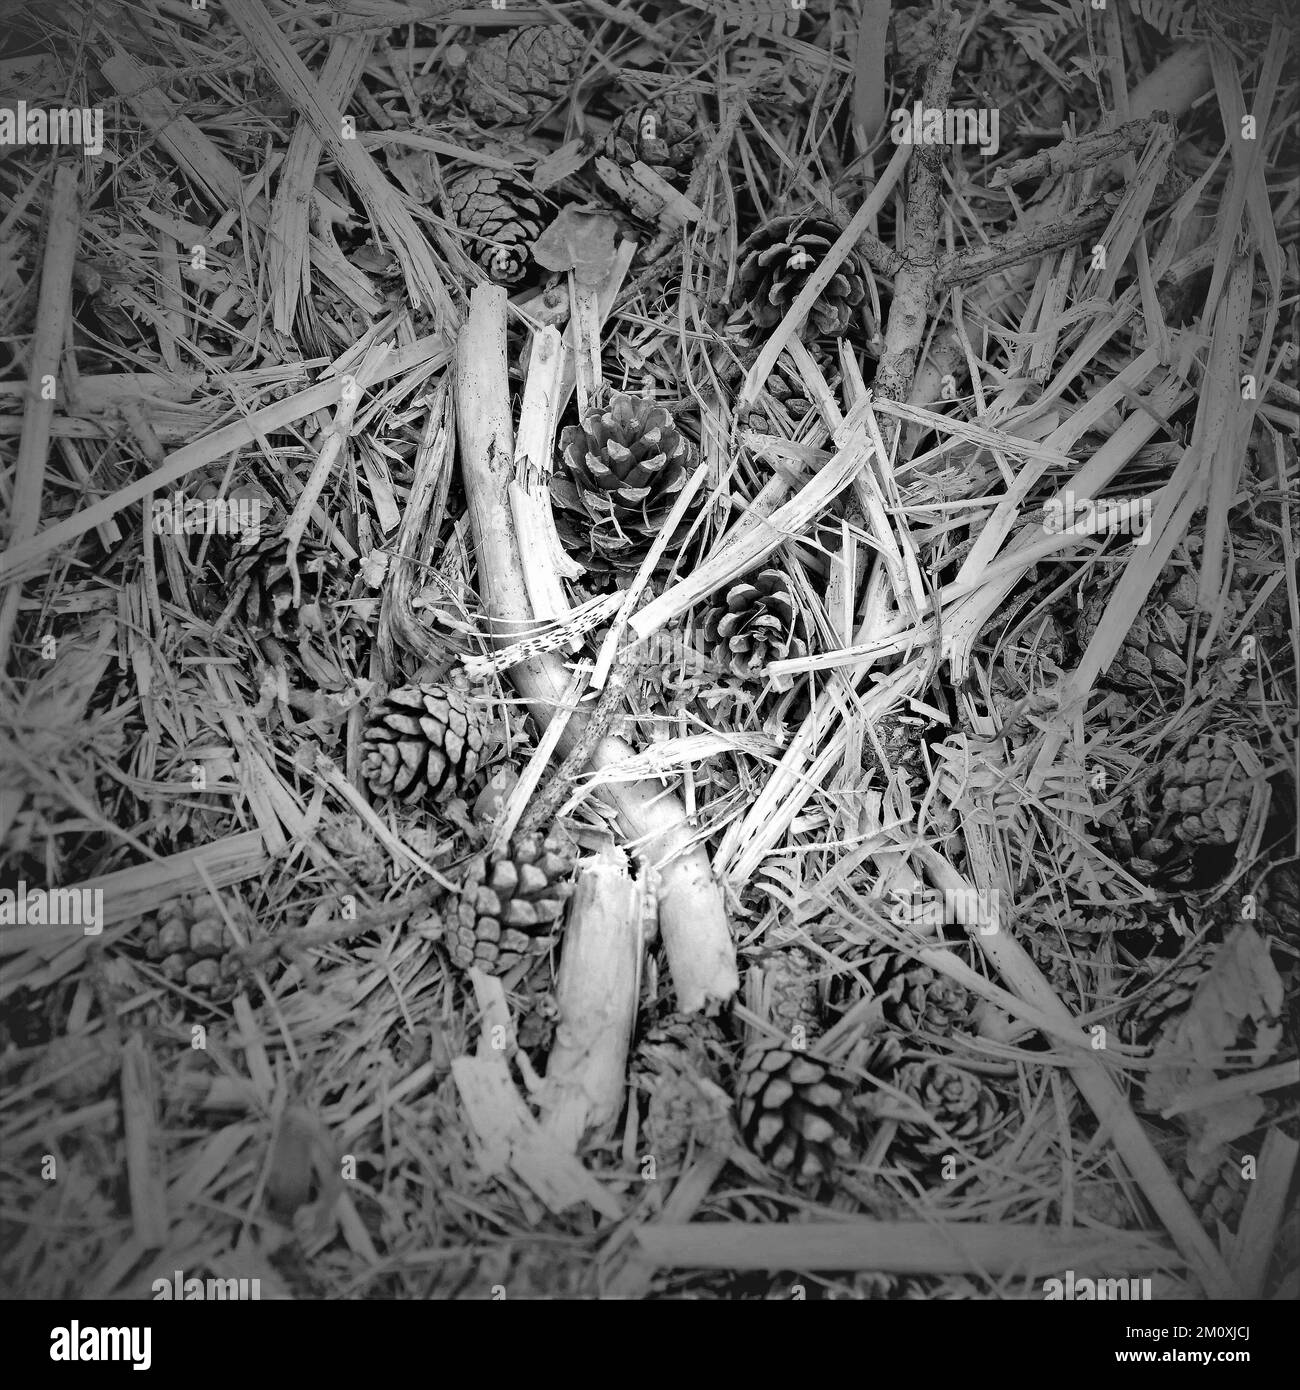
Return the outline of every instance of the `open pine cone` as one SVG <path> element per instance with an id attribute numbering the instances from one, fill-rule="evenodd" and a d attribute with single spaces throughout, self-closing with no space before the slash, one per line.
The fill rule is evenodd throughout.
<path id="1" fill-rule="evenodd" d="M 905 1162 L 924 1168 L 935 1168 L 951 1153 L 962 1159 L 967 1153 L 980 1157 L 990 1152 L 1004 1113 L 996 1095 L 975 1074 L 941 1060 L 928 1059 L 903 1063 L 894 1074 L 893 1085 L 916 1102 L 942 1130 L 942 1134 L 922 1118 L 900 1121 L 894 1147 Z"/>
<path id="2" fill-rule="evenodd" d="M 775 218 L 753 234 L 740 246 L 737 294 L 761 329 L 774 326 L 781 320 L 842 230 L 831 221 L 808 214 Z M 848 331 L 856 308 L 866 296 L 864 273 L 856 252 L 851 250 L 810 308 L 807 322 L 810 330 L 820 336 L 841 337 Z"/>
<path id="3" fill-rule="evenodd" d="M 297 637 L 306 624 L 307 612 L 334 598 L 343 598 L 346 585 L 335 553 L 307 540 L 300 542 L 296 555 L 301 601 L 294 603 L 293 582 L 288 565 L 288 543 L 283 535 L 272 535 L 241 542 L 234 547 L 223 576 L 229 600 L 253 637 Z"/>
<path id="4" fill-rule="evenodd" d="M 880 1002 L 885 1022 L 909 1035 L 923 1030 L 946 1038 L 957 1027 L 966 1025 L 971 1008 L 969 995 L 963 986 L 925 963 L 881 942 L 871 945 L 857 967 L 870 983 L 874 998 Z"/>
<path id="5" fill-rule="evenodd" d="M 703 637 L 715 661 L 742 681 L 758 676 L 770 661 L 806 655 L 807 647 L 801 636 L 802 627 L 787 577 L 778 570 L 767 569 L 760 572 L 751 579 L 734 584 L 720 602 L 716 602 L 705 612 Z"/>
<path id="6" fill-rule="evenodd" d="M 558 838 L 533 833 L 516 836 L 502 854 L 479 853 L 465 867 L 463 880 L 449 911 L 446 944 L 454 963 L 465 969 L 474 967 L 493 975 L 501 974 L 528 957 L 543 954 L 555 944 L 566 902 L 572 891 L 573 859 Z"/>
<path id="7" fill-rule="evenodd" d="M 851 1105 L 856 1086 L 854 1080 L 822 1060 L 765 1039 L 753 1044 L 744 1052 L 739 1071 L 738 1112 L 744 1142 L 765 1162 L 792 1177 L 810 1179 L 830 1173 L 837 1163 L 849 1158 L 861 1125 Z"/>
<path id="8" fill-rule="evenodd" d="M 596 568 L 636 569 L 663 525 L 687 477 L 692 461 L 691 447 L 675 427 L 672 415 L 650 398 L 615 393 L 605 406 L 588 411 L 581 426 L 566 426 L 561 435 L 561 459 L 550 486 L 557 513 L 557 527 L 565 547 Z"/>
<path id="9" fill-rule="evenodd" d="M 1194 575 L 1167 566 L 1132 623 L 1117 654 L 1104 676 L 1109 685 L 1140 694 L 1156 688 L 1181 684 L 1188 670 L 1184 659 L 1190 624 L 1196 612 L 1197 583 Z M 1092 595 L 1083 605 L 1079 619 L 1079 642 L 1085 649 L 1100 624 L 1112 591 L 1108 588 Z"/>
<path id="10" fill-rule="evenodd" d="M 362 741 L 361 775 L 375 799 L 393 798 L 410 805 L 430 796 L 456 796 L 479 768 L 490 724 L 481 707 L 463 691 L 451 686 L 428 683 L 391 689 L 371 711 Z"/>
<path id="11" fill-rule="evenodd" d="M 473 240 L 469 251 L 483 270 L 494 282 L 506 285 L 515 284 L 525 277 L 531 264 L 531 249 L 541 231 L 545 218 L 542 204 L 526 183 L 502 170 L 473 168 L 447 184 L 447 208 L 456 225 Z"/>

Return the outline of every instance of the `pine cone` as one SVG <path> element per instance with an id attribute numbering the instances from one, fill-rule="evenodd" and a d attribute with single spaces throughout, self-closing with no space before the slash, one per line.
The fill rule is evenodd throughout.
<path id="1" fill-rule="evenodd" d="M 605 137 L 604 153 L 624 168 L 638 162 L 645 164 L 666 181 L 678 188 L 685 186 L 692 167 L 695 148 L 699 139 L 699 130 L 692 104 L 687 98 L 674 96 L 657 99 L 634 107 L 618 117 Z"/>
<path id="2" fill-rule="evenodd" d="M 523 122 L 542 115 L 572 88 L 578 75 L 577 66 L 585 47 L 582 35 L 566 24 L 545 24 L 517 28 L 479 44 L 471 53 L 465 72 L 467 106 L 477 117 L 500 122 Z"/>
<path id="3" fill-rule="evenodd" d="M 893 1084 L 906 1095 L 914 1099 L 945 1133 L 939 1134 L 933 1126 L 921 1120 L 900 1120 L 896 1144 L 903 1161 L 934 1169 L 948 1154 L 983 1156 L 992 1150 L 995 1132 L 1002 1119 L 1002 1109 L 996 1096 L 976 1075 L 946 1062 L 930 1059 L 902 1063 L 895 1074 Z"/>
<path id="4" fill-rule="evenodd" d="M 907 1034 L 925 1031 L 944 1037 L 966 1023 L 971 1007 L 969 995 L 963 986 L 924 963 L 883 943 L 877 943 L 869 947 L 865 959 L 856 964 L 869 981 L 875 998 L 881 1003 L 883 1015 L 889 1024 Z"/>
<path id="5" fill-rule="evenodd" d="M 241 969 L 236 942 L 221 913 L 206 893 L 193 898 L 185 897 L 166 902 L 157 912 L 143 919 L 140 938 L 147 959 L 158 963 L 161 973 L 168 979 L 205 995 L 214 1002 L 222 1002 L 234 994 Z"/>
<path id="6" fill-rule="evenodd" d="M 1139 783 L 1121 805 L 1096 818 L 1092 824 L 1092 835 L 1101 850 L 1140 880 L 1152 881 L 1163 876 L 1176 845 L 1173 839 L 1158 833 L 1148 809 L 1149 784 Z"/>
<path id="7" fill-rule="evenodd" d="M 281 536 L 265 536 L 253 543 L 242 542 L 235 547 L 225 568 L 224 583 L 230 601 L 254 638 L 268 636 L 295 638 L 307 627 L 320 624 L 308 620 L 310 610 L 343 596 L 346 587 L 335 553 L 305 540 L 299 543 L 296 560 L 300 583 L 300 604 L 293 602 L 293 582 L 288 565 L 288 541 Z"/>
<path id="8" fill-rule="evenodd" d="M 391 689 L 371 711 L 362 742 L 361 775 L 375 799 L 394 798 L 409 806 L 430 797 L 454 797 L 473 778 L 481 762 L 490 724 L 482 710 L 463 690 L 438 684 L 422 684 Z"/>
<path id="9" fill-rule="evenodd" d="M 761 398 L 752 406 L 743 409 L 740 422 L 745 428 L 768 433 L 775 426 L 784 431 L 785 423 L 776 415 L 773 406 L 783 412 L 793 432 L 797 432 L 807 418 L 815 412 L 815 407 L 801 378 L 781 358 L 765 380 L 763 389 L 770 401 L 765 403 Z M 746 352 L 745 358 L 752 356 Z M 729 374 L 739 377 L 739 373 Z"/>
<path id="10" fill-rule="evenodd" d="M 479 853 L 467 863 L 462 883 L 449 910 L 446 944 L 453 961 L 463 969 L 473 967 L 498 976 L 530 956 L 542 954 L 555 945 L 565 904 L 572 891 L 573 860 L 558 838 L 532 833 L 516 837 L 502 854 Z"/>
<path id="11" fill-rule="evenodd" d="M 741 681 L 760 675 L 769 662 L 807 654 L 807 647 L 801 636 L 803 626 L 790 591 L 789 579 L 780 571 L 768 569 L 731 587 L 722 601 L 714 603 L 704 614 L 703 638 L 715 661 Z"/>
<path id="12" fill-rule="evenodd" d="M 688 476 L 693 457 L 689 444 L 674 426 L 672 414 L 649 398 L 615 393 L 605 407 L 589 410 L 581 426 L 566 426 L 561 435 L 561 463 L 551 481 L 552 498 L 559 510 L 557 524 L 566 547 L 597 567 L 636 569 L 662 526 Z"/>
<path id="13" fill-rule="evenodd" d="M 764 1162 L 793 1177 L 811 1179 L 831 1172 L 836 1163 L 849 1157 L 861 1125 L 850 1107 L 855 1090 L 854 1080 L 817 1058 L 769 1041 L 760 1041 L 747 1048 L 740 1065 L 738 1111 L 743 1140 Z"/>
<path id="14" fill-rule="evenodd" d="M 1184 654 L 1196 607 L 1197 584 L 1194 575 L 1168 567 L 1162 574 L 1129 629 L 1120 650 L 1105 673 L 1105 680 L 1116 688 L 1143 693 L 1154 687 L 1168 689 L 1183 683 L 1187 670 Z M 1079 619 L 1079 641 L 1085 650 L 1097 629 L 1112 594 L 1109 587 L 1085 600 Z"/>
<path id="15" fill-rule="evenodd" d="M 1237 842 L 1251 801 L 1252 789 L 1250 776 L 1237 760 L 1228 734 L 1218 732 L 1202 734 L 1194 740 L 1186 755 L 1167 764 L 1162 777 L 1162 826 L 1177 839 L 1189 845 L 1232 845 Z"/>
<path id="16" fill-rule="evenodd" d="M 1199 1179 L 1191 1173 L 1185 1174 L 1182 1180 L 1184 1193 L 1206 1230 L 1213 1236 L 1217 1236 L 1221 1226 L 1235 1235 L 1245 1205 L 1247 1194 L 1247 1181 L 1242 1175 L 1241 1154 L 1231 1154 Z"/>
<path id="17" fill-rule="evenodd" d="M 738 251 L 739 270 L 737 293 L 760 328 L 770 328 L 779 322 L 842 230 L 831 221 L 805 214 L 775 218 L 747 239 Z M 809 328 L 820 336 L 844 337 L 867 290 L 858 253 L 851 250 L 811 307 L 807 320 Z"/>
<path id="18" fill-rule="evenodd" d="M 1121 1015 L 1124 1033 L 1135 1046 L 1155 1047 L 1166 1032 L 1176 1026 L 1212 965 L 1221 943 L 1204 937 L 1174 962 L 1162 959 L 1145 960 L 1126 993 L 1133 1001 Z"/>
<path id="19" fill-rule="evenodd" d="M 1053 910 L 1048 920 L 1035 921 L 1026 941 L 1031 956 L 1059 994 L 1076 1008 L 1085 1006 L 1098 992 L 1097 973 L 1114 965 L 1114 954 L 1111 941 L 1116 931 L 1132 931 L 1143 927 L 1144 921 L 1122 912 L 1086 907 Z"/>
<path id="20" fill-rule="evenodd" d="M 821 1031 L 815 959 L 807 951 L 797 947 L 789 947 L 766 956 L 761 965 L 752 966 L 747 985 L 753 984 L 754 1011 L 780 1028 L 796 1050 L 801 1050 Z"/>
<path id="21" fill-rule="evenodd" d="M 447 208 L 458 227 L 473 239 L 472 256 L 488 276 L 497 284 L 512 285 L 523 279 L 531 266 L 531 251 L 545 220 L 542 204 L 526 183 L 504 171 L 475 168 L 450 181 L 447 186 Z"/>
<path id="22" fill-rule="evenodd" d="M 697 1146 L 721 1148 L 730 1143 L 732 1128 L 730 1100 L 718 1083 L 725 1046 L 716 1024 L 700 1015 L 674 1015 L 649 1030 L 636 1051 L 632 1072 L 638 1090 L 646 1097 L 644 1128 L 645 1146 L 658 1160 L 677 1168 L 685 1158 L 693 1141 Z"/>

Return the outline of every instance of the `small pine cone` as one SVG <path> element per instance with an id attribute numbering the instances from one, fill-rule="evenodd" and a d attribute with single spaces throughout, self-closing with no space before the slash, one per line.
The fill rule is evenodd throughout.
<path id="1" fill-rule="evenodd" d="M 850 1157 L 861 1126 L 851 1104 L 857 1083 L 822 1060 L 765 1039 L 748 1047 L 740 1064 L 738 1100 L 739 1120 L 744 1141 L 763 1161 L 794 1178 L 812 1179 L 827 1174 L 840 1162 Z"/>
<path id="2" fill-rule="evenodd" d="M 1183 1176 L 1182 1184 L 1185 1195 L 1205 1228 L 1212 1235 L 1217 1235 L 1221 1226 L 1235 1234 L 1246 1202 L 1248 1184 L 1242 1173 L 1242 1165 L 1240 1155 L 1231 1155 L 1199 1179 L 1189 1173 Z"/>
<path id="3" fill-rule="evenodd" d="M 1114 955 L 1110 942 L 1115 932 L 1133 930 L 1142 924 L 1124 913 L 1086 908 L 1068 908 L 1053 911 L 1049 920 L 1035 921 L 1026 941 L 1031 956 L 1059 994 L 1077 1009 L 1092 998 L 1095 972 L 1112 965 Z"/>
<path id="4" fill-rule="evenodd" d="M 479 118 L 500 122 L 523 122 L 542 115 L 572 88 L 578 75 L 577 66 L 586 45 L 581 35 L 569 25 L 549 24 L 519 27 L 489 39 L 472 50 L 465 71 L 465 98 L 470 110 Z"/>
<path id="5" fill-rule="evenodd" d="M 719 1081 L 725 1046 L 715 1023 L 700 1016 L 673 1015 L 647 1032 L 635 1054 L 632 1071 L 637 1089 L 645 1096 L 644 1147 L 660 1161 L 676 1167 L 684 1160 L 692 1142 L 698 1146 L 720 1148 L 729 1144 L 732 1132 L 731 1104 Z"/>
<path id="6" fill-rule="evenodd" d="M 1147 787 L 1136 788 L 1123 804 L 1098 817 L 1092 824 L 1092 835 L 1099 848 L 1138 878 L 1149 881 L 1163 876 L 1170 857 L 1177 847 L 1173 839 L 1157 832 L 1147 807 Z"/>
<path id="7" fill-rule="evenodd" d="M 394 798 L 409 806 L 431 796 L 455 796 L 473 778 L 481 762 L 489 724 L 482 710 L 466 693 L 454 687 L 430 683 L 391 689 L 371 711 L 362 741 L 361 775 L 375 799 Z"/>
<path id="8" fill-rule="evenodd" d="M 1104 677 L 1111 686 L 1141 694 L 1156 686 L 1165 689 L 1182 683 L 1187 671 L 1184 653 L 1196 607 L 1197 582 L 1192 574 L 1167 567 L 1129 628 L 1119 651 Z M 1112 593 L 1110 587 L 1086 599 L 1079 618 L 1079 644 L 1085 648 L 1098 628 Z"/>
<path id="9" fill-rule="evenodd" d="M 467 863 L 462 883 L 449 909 L 446 944 L 453 961 L 462 968 L 475 968 L 497 976 L 531 956 L 543 954 L 555 944 L 566 902 L 572 891 L 573 860 L 557 837 L 545 838 L 536 832 L 516 837 L 502 854 L 479 853 Z"/>
<path id="10" fill-rule="evenodd" d="M 223 1002 L 234 994 L 241 968 L 236 952 L 238 945 L 222 915 L 207 894 L 171 900 L 143 921 L 141 938 L 146 958 L 157 963 L 162 974 L 171 981 L 205 995 L 214 1002 Z"/>
<path id="11" fill-rule="evenodd" d="M 781 358 L 765 380 L 763 389 L 769 400 L 765 402 L 762 397 L 752 407 L 742 408 L 740 423 L 749 430 L 769 432 L 776 426 L 784 432 L 784 423 L 775 412 L 775 406 L 783 413 L 793 430 L 798 431 L 808 417 L 814 413 L 815 405 L 799 375 Z"/>
<path id="12" fill-rule="evenodd" d="M 514 285 L 525 277 L 531 264 L 531 250 L 546 219 L 540 200 L 522 180 L 504 171 L 475 168 L 450 181 L 447 186 L 447 209 L 458 227 L 472 239 L 471 255 L 495 284 Z"/>
<path id="13" fill-rule="evenodd" d="M 308 610 L 343 597 L 346 586 L 335 554 L 309 542 L 300 542 L 295 560 L 300 582 L 300 602 L 295 605 L 293 580 L 288 565 L 288 541 L 282 536 L 265 536 L 254 542 L 243 541 L 233 549 L 223 577 L 230 603 L 255 639 L 269 635 L 294 638 L 309 624 Z"/>
<path id="14" fill-rule="evenodd" d="M 896 1146 L 904 1160 L 925 1167 L 936 1167 L 947 1154 L 983 1156 L 992 1150 L 995 1133 L 1004 1116 L 996 1094 L 973 1073 L 940 1060 L 922 1060 L 902 1063 L 895 1074 L 892 1084 L 919 1104 L 935 1125 L 919 1120 L 900 1120 Z M 941 1126 L 942 1135 L 933 1125 Z"/>
<path id="15" fill-rule="evenodd" d="M 889 1024 L 907 1034 L 925 1031 L 945 1037 L 967 1021 L 972 1006 L 967 991 L 962 985 L 924 963 L 883 943 L 872 946 L 858 968 L 867 978 Z"/>
<path id="16" fill-rule="evenodd" d="M 691 101 L 679 96 L 661 98 L 633 107 L 618 117 L 605 137 L 604 153 L 624 168 L 638 162 L 646 165 L 667 182 L 679 188 L 685 185 L 692 167 L 695 149 L 699 139 L 699 129 Z"/>
<path id="17" fill-rule="evenodd" d="M 776 218 L 749 237 L 739 249 L 738 295 L 759 328 L 769 328 L 779 323 L 827 251 L 839 237 L 842 229 L 833 222 L 806 214 Z M 864 275 L 856 252 L 850 252 L 812 305 L 807 320 L 810 330 L 819 336 L 844 337 L 866 292 Z"/>
<path id="18" fill-rule="evenodd" d="M 724 598 L 707 609 L 704 616 L 703 639 L 716 662 L 741 681 L 759 676 L 769 662 L 806 655 L 807 645 L 802 637 L 803 625 L 792 597 L 788 578 L 781 571 L 768 569 L 731 587 Z"/>
<path id="19" fill-rule="evenodd" d="M 566 547 L 597 568 L 636 569 L 659 532 L 687 478 L 692 461 L 690 445 L 675 427 L 672 415 L 650 398 L 615 393 L 604 407 L 589 410 L 581 426 L 567 426 L 561 434 L 561 457 L 550 487 L 557 510 L 557 526 Z"/>
<path id="20" fill-rule="evenodd" d="M 1155 1047 L 1166 1033 L 1175 1028 L 1212 965 L 1220 944 L 1217 940 L 1201 939 L 1175 962 L 1157 959 L 1145 960 L 1126 993 L 1133 1001 L 1121 1015 L 1124 1033 L 1135 1046 Z"/>
<path id="21" fill-rule="evenodd" d="M 1185 756 L 1172 761 L 1165 769 L 1162 781 L 1162 811 L 1169 834 L 1189 845 L 1231 845 L 1237 842 L 1250 804 L 1252 792 L 1251 779 L 1236 757 L 1229 736 L 1222 732 L 1202 734 L 1195 739 Z"/>
<path id="22" fill-rule="evenodd" d="M 821 1031 L 815 960 L 807 951 L 793 947 L 778 951 L 765 958 L 760 966 L 753 967 L 755 988 L 755 1012 L 771 1021 L 796 1048 L 802 1048 Z"/>

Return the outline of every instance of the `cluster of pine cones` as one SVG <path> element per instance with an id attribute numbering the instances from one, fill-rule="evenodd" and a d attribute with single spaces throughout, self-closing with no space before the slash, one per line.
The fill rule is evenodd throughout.
<path id="1" fill-rule="evenodd" d="M 498 975 L 553 948 L 569 895 L 574 864 L 572 853 L 559 834 L 532 833 L 518 834 L 500 849 L 479 849 L 460 867 L 457 888 L 443 907 L 444 942 L 454 964 Z M 394 800 L 408 806 L 446 802 L 471 790 L 483 765 L 493 730 L 484 698 L 475 698 L 464 684 L 427 682 L 388 690 L 372 707 L 363 739 L 361 774 L 374 801 Z"/>
<path id="2" fill-rule="evenodd" d="M 475 45 L 458 73 L 456 92 L 473 119 L 494 128 L 516 128 L 546 119 L 585 74 L 586 43 L 578 30 L 565 24 L 521 26 Z M 461 233 L 468 251 L 491 281 L 514 286 L 527 279 L 533 267 L 531 249 L 548 219 L 542 198 L 520 171 L 474 165 L 455 174 L 447 181 L 444 211 Z M 812 209 L 767 220 L 739 249 L 737 297 L 755 328 L 763 330 L 780 320 L 844 229 L 823 213 Z M 684 188 L 699 153 L 699 123 L 692 98 L 670 88 L 659 96 L 627 105 L 613 97 L 614 114 L 600 142 L 599 154 L 622 170 L 644 168 L 676 189 Z M 808 330 L 818 337 L 840 337 L 847 333 L 866 294 L 865 271 L 856 252 L 849 253 L 809 308 Z"/>
<path id="3" fill-rule="evenodd" d="M 728 1071 L 729 1052 L 716 1022 L 673 1016 L 647 1033 L 636 1056 L 635 1077 L 644 1100 L 645 1148 L 670 1165 L 681 1163 L 691 1147 L 725 1146 L 732 1131 L 724 1083 L 731 1083 L 740 1138 L 765 1165 L 794 1182 L 836 1181 L 864 1157 L 871 1137 L 886 1118 L 897 1125 L 888 1156 L 924 1180 L 940 1175 L 949 1156 L 962 1165 L 988 1157 L 1000 1144 L 1010 1108 L 1004 1095 L 974 1072 L 953 1062 L 908 1052 L 919 1042 L 950 1040 L 955 1032 L 969 1026 L 971 1003 L 964 989 L 925 964 L 884 943 L 874 943 L 854 966 L 858 989 L 878 1002 L 883 1027 L 844 1058 L 828 1058 L 817 1049 L 828 1007 L 812 954 L 800 947 L 780 948 L 749 968 L 746 984 L 750 1007 L 769 1027 L 751 1036 L 732 1075 Z"/>

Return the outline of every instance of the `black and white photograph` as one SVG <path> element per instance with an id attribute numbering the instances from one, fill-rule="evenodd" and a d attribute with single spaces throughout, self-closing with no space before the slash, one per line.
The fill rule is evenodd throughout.
<path id="1" fill-rule="evenodd" d="M 498 1303 L 467 1322 L 486 1350 L 535 1303 L 892 1303 L 902 1344 L 966 1368 L 982 1333 L 955 1305 L 1091 1302 L 1097 1321 L 1024 1309 L 1013 1326 L 1091 1367 L 1264 1361 L 1268 1310 L 1300 1300 L 1300 372 L 1300 9 L 1279 0 L 0 0 L 0 1298 L 29 1303 L 38 1374 L 78 1360 L 190 1375 L 198 1336 L 228 1374 L 259 1305 L 340 1304 L 311 1325 L 350 1339 L 358 1303 Z"/>

